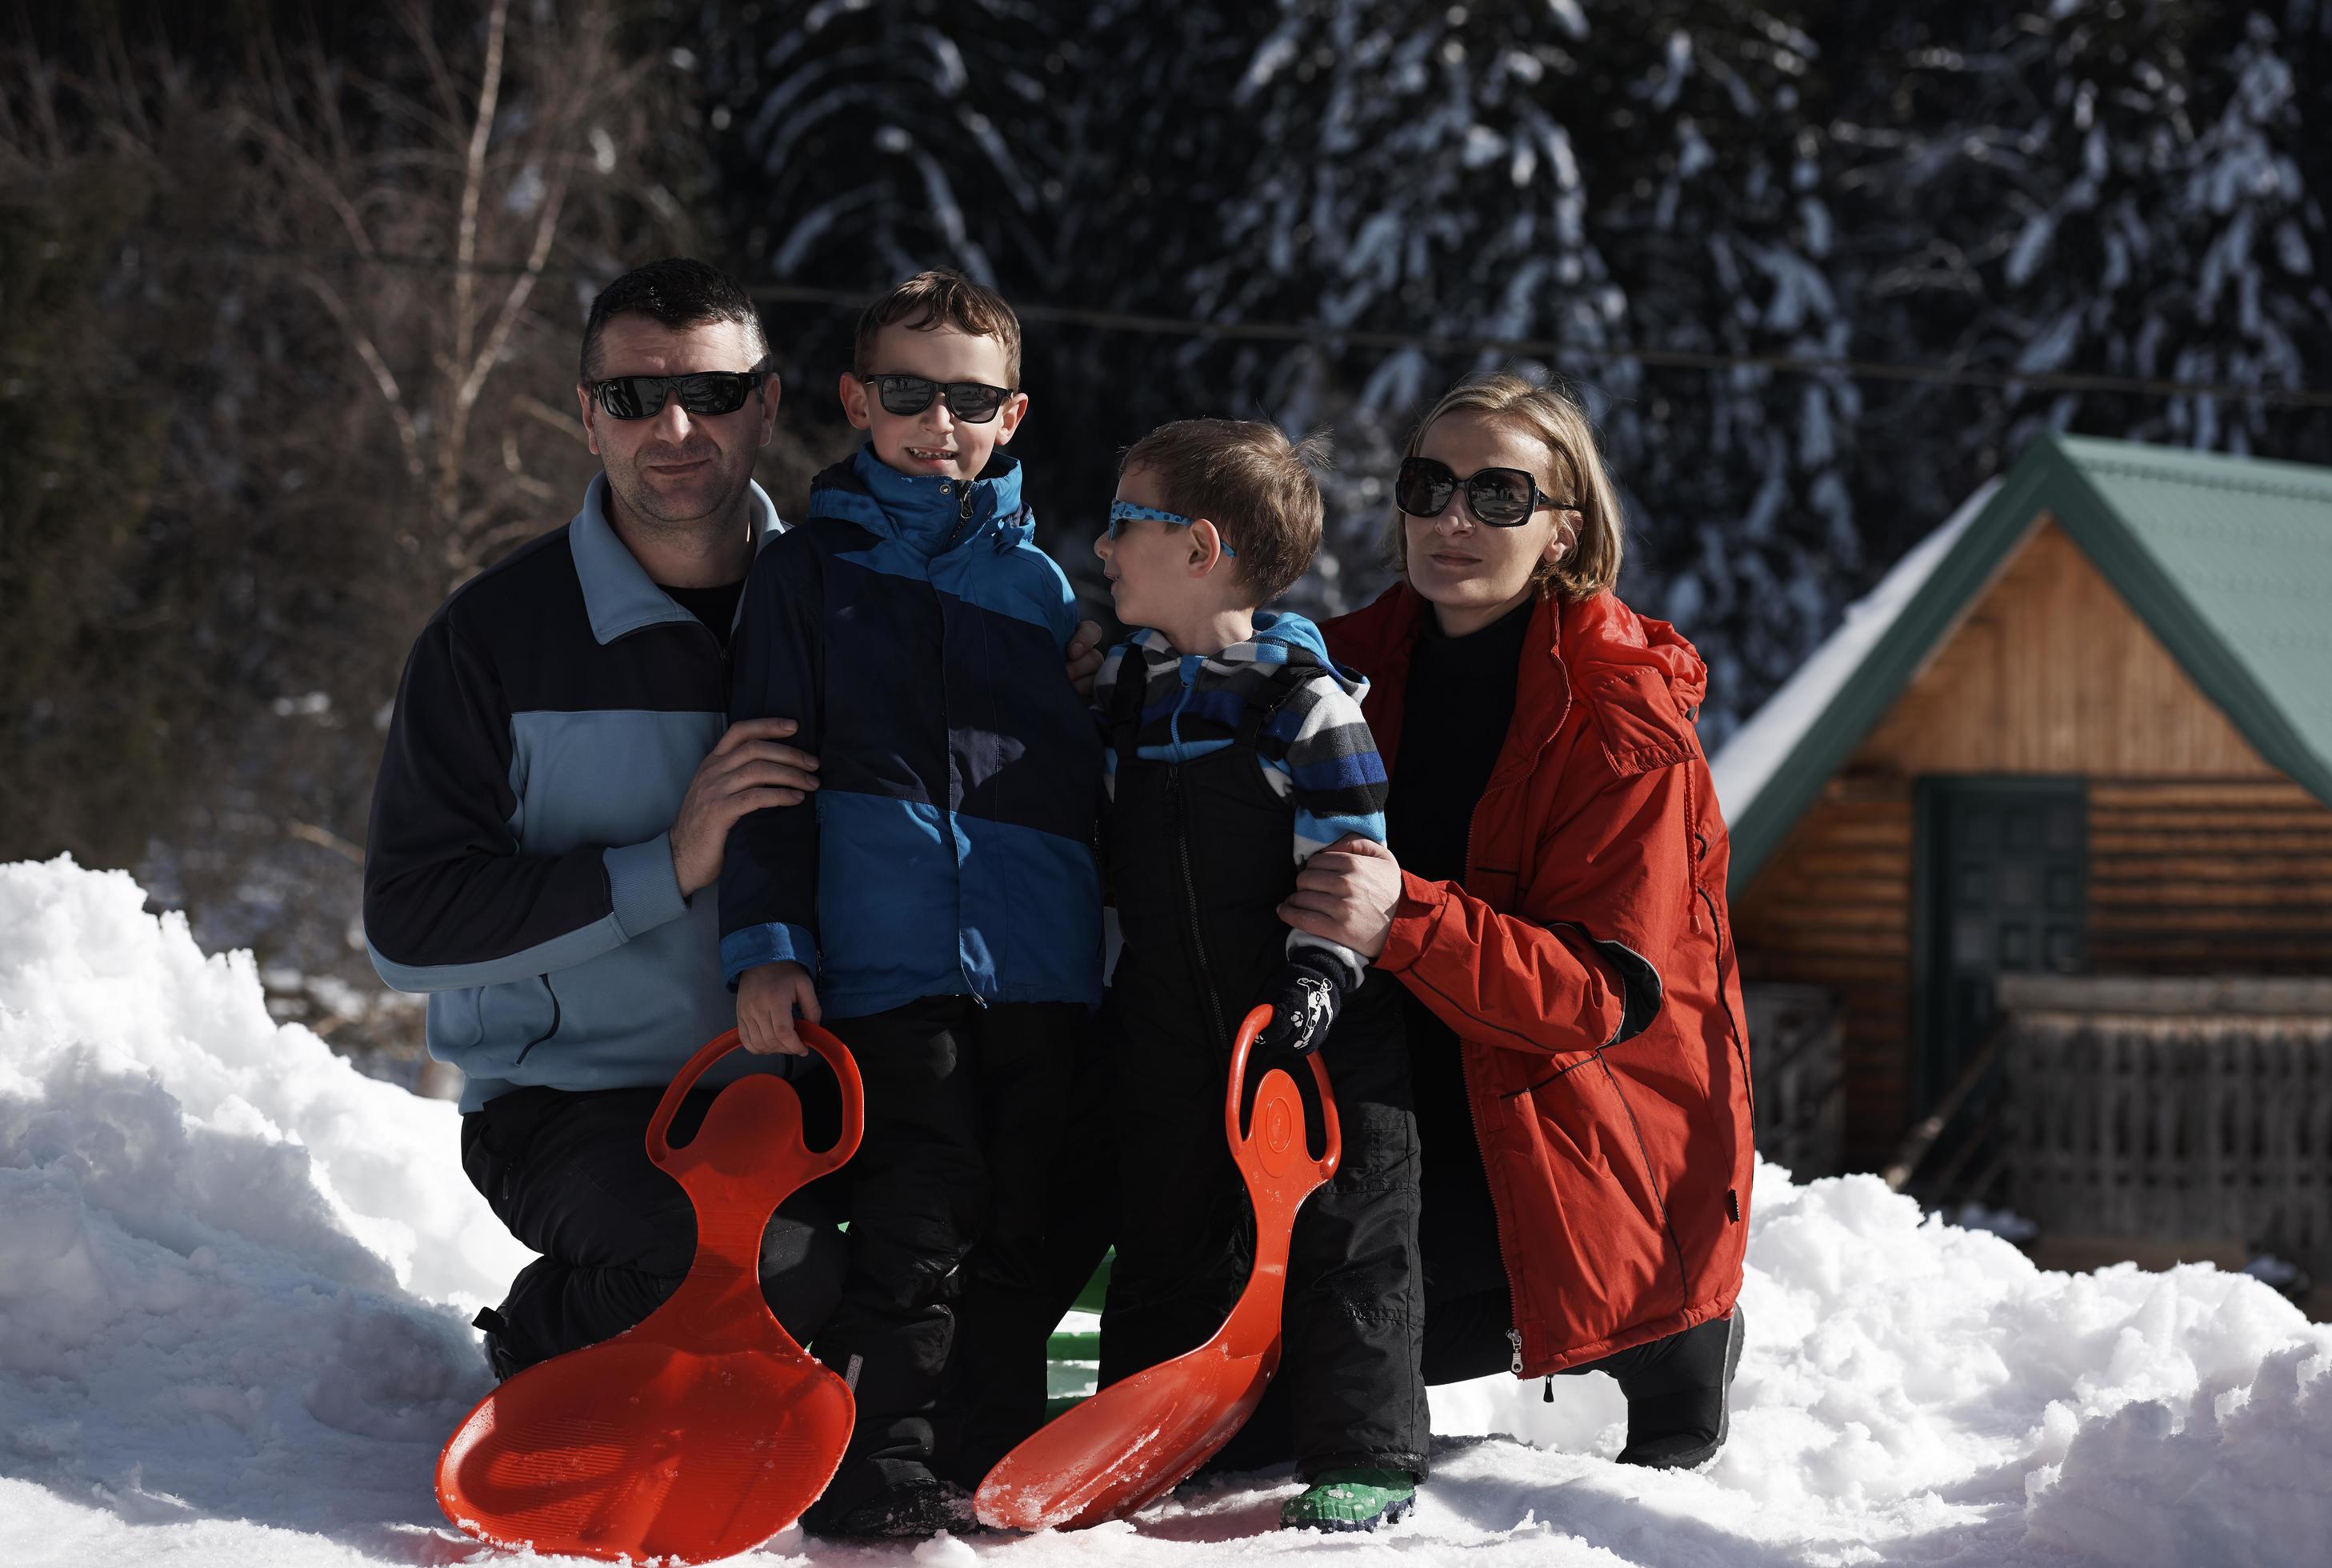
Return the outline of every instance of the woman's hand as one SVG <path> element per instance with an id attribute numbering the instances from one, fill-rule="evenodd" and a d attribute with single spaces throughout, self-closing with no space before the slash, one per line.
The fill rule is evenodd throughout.
<path id="1" fill-rule="evenodd" d="M 1402 887 L 1401 868 L 1385 845 L 1350 834 L 1333 846 L 1313 855 L 1297 875 L 1295 891 L 1277 909 L 1282 921 L 1299 931 L 1336 942 L 1372 961 L 1382 951 Z"/>
<path id="2" fill-rule="evenodd" d="M 1103 648 L 1104 633 L 1097 624 L 1090 620 L 1080 620 L 1066 650 L 1066 674 L 1074 691 L 1083 700 L 1091 702 L 1094 678 L 1104 659 Z"/>

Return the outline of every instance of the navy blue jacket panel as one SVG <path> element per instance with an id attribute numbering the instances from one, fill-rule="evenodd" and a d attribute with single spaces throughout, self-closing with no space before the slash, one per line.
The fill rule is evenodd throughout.
<path id="1" fill-rule="evenodd" d="M 667 833 L 697 767 L 722 732 L 729 674 L 717 638 L 652 581 L 607 520 L 603 474 L 571 522 L 525 545 L 453 594 L 422 630 L 406 665 L 372 803 L 364 880 L 364 930 L 376 969 L 394 989 L 426 993 L 429 1051 L 465 1073 L 464 1110 L 519 1085 L 578 1090 L 662 1085 L 705 1041 L 734 1023 L 734 1004 L 718 964 L 717 899 L 680 894 Z M 784 529 L 758 485 L 750 505 L 757 547 Z M 754 1066 L 740 1054 L 712 1082 Z"/>
<path id="2" fill-rule="evenodd" d="M 781 713 L 802 723 L 798 741 L 820 755 L 820 787 L 810 804 L 756 811 L 731 829 L 722 885 L 722 962 L 731 983 L 748 968 L 791 958 L 816 970 L 822 1009 L 831 1017 L 861 1017 L 924 997 L 969 994 L 984 1001 L 1099 1001 L 1101 904 L 1093 839 L 1101 763 L 1099 742 L 1062 667 L 1077 615 L 1061 569 L 1035 545 L 1017 461 L 999 453 L 972 483 L 896 473 L 866 450 L 817 476 L 805 522 L 763 553 L 747 586 L 734 650 L 731 720 Z"/>

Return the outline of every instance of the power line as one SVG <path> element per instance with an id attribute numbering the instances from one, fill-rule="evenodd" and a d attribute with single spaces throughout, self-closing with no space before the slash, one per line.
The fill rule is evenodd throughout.
<path id="1" fill-rule="evenodd" d="M 1498 353 L 1544 359 L 1587 359 L 1606 363 L 1630 361 L 1660 368 L 1721 370 L 1747 368 L 1788 374 L 2044 392 L 2084 392 L 2256 403 L 2279 407 L 2332 408 L 2332 391 L 2301 387 L 2264 387 L 2079 372 L 2016 372 L 1833 356 L 1785 353 L 1725 353 L 1626 344 L 1585 344 L 1538 338 L 1440 334 L 1342 327 L 1324 322 L 1225 321 L 1043 303 L 1013 305 L 1022 320 L 1152 335 L 1343 349 L 1409 349 L 1445 355 Z M 483 261 L 464 265 L 432 256 L 379 252 L 304 251 L 222 239 L 191 246 L 312 264 L 368 265 L 422 271 L 511 276 L 530 271 L 521 263 Z M 876 296 L 861 291 L 764 282 L 747 289 L 757 301 L 863 310 Z M 597 282 L 606 275 L 600 270 L 553 265 L 540 269 L 543 275 Z"/>

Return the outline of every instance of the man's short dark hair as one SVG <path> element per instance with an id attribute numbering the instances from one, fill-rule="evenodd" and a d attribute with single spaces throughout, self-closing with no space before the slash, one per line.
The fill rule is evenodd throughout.
<path id="1" fill-rule="evenodd" d="M 587 320 L 580 357 L 580 379 L 593 381 L 599 368 L 596 361 L 599 339 L 607 321 L 623 315 L 645 315 L 671 329 L 683 329 L 727 320 L 745 327 L 754 349 L 756 363 L 768 358 L 768 339 L 756 308 L 746 291 L 731 277 L 709 264 L 688 258 L 668 258 L 645 264 L 618 277 L 595 298 Z"/>

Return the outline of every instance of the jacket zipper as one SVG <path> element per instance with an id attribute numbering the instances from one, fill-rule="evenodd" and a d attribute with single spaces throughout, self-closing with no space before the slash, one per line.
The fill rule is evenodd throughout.
<path id="1" fill-rule="evenodd" d="M 963 868 L 960 859 L 955 866 L 955 881 L 958 902 L 957 932 L 959 974 L 965 990 L 979 1009 L 985 1010 L 989 1005 L 963 961 L 961 942 L 963 924 Z M 960 491 L 959 521 L 937 555 L 953 548 L 965 522 L 969 521 L 974 500 L 971 482 L 942 482 L 941 493 L 948 493 L 951 486 Z M 942 734 L 952 730 L 951 715 L 948 709 L 944 677 L 941 683 L 942 709 Z M 952 808 L 946 811 L 951 837 L 954 831 Z M 942 645 L 945 639 L 945 610 L 941 609 Z M 926 585 L 932 588 L 937 599 L 936 585 L 931 584 L 926 568 Z"/>
<path id="2" fill-rule="evenodd" d="M 1180 763 L 1170 763 L 1167 771 L 1170 806 L 1175 819 L 1176 849 L 1183 883 L 1191 943 L 1217 1042 L 1227 1053 L 1229 1047 L 1226 1021 L 1203 941 L 1194 875 L 1190 855 L 1190 837 L 1186 805 L 1180 777 Z"/>
<path id="3" fill-rule="evenodd" d="M 943 553 L 955 547 L 966 525 L 970 521 L 974 502 L 973 482 L 962 482 L 959 487 L 960 500 L 958 521 L 939 553 Z M 948 487 L 943 483 L 943 494 Z"/>
<path id="4" fill-rule="evenodd" d="M 1494 1215 L 1494 1233 L 1497 1243 L 1501 1273 L 1508 1279 L 1510 1310 L 1519 1299 L 1505 1243 L 1507 1219 L 1501 1206 L 1496 1183 L 1487 1181 L 1489 1156 L 1482 1139 L 1472 1073 L 1463 1037 L 1451 1031 L 1459 1047 L 1461 1079 L 1466 1088 L 1466 1104 L 1476 1137 L 1477 1153 L 1485 1165 L 1486 1185 L 1491 1199 Z M 1469 814 L 1465 860 L 1460 887 L 1469 879 L 1474 860 L 1474 842 L 1481 803 L 1478 799 L 1473 812 Z M 1513 1347 L 1512 1374 L 1517 1378 L 1524 1376 L 1522 1336 L 1517 1324 L 1506 1330 Z"/>
<path id="5" fill-rule="evenodd" d="M 1718 918 L 1712 896 L 1704 886 L 1696 884 L 1695 891 L 1707 909 L 1712 924 L 1712 935 L 1717 945 L 1719 992 L 1732 1027 L 1736 1056 L 1754 1124 L 1754 1091 L 1745 1054 L 1745 1034 L 1725 987 L 1725 961 L 1728 932 L 1724 923 Z"/>

